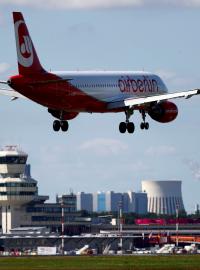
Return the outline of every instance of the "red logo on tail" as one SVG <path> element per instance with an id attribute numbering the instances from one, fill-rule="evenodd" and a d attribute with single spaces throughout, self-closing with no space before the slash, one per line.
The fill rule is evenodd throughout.
<path id="1" fill-rule="evenodd" d="M 19 64 L 23 66 L 24 67 L 28 67 L 32 66 L 33 62 L 33 49 L 32 42 L 27 31 L 25 24 L 23 20 L 22 20 L 15 22 L 15 27 L 16 41 L 18 60 Z"/>

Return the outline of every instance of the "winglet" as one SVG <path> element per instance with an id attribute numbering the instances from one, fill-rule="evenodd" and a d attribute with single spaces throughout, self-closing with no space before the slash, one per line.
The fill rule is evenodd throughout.
<path id="1" fill-rule="evenodd" d="M 43 72 L 45 71 L 41 65 L 30 36 L 24 19 L 22 13 L 18 12 L 13 12 L 13 16 L 15 33 L 16 45 L 18 62 L 19 74 L 26 75 Z"/>

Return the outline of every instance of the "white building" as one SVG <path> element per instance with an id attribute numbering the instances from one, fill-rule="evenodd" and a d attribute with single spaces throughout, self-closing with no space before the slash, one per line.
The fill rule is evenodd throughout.
<path id="1" fill-rule="evenodd" d="M 0 183 L 0 199 L 1 213 L 2 233 L 10 233 L 11 228 L 20 226 L 21 223 L 26 222 L 27 218 L 24 205 L 32 201 L 37 193 L 37 182 L 30 177 L 28 178 L 23 175 L 25 170 L 26 161 L 28 156 L 27 154 L 20 150 L 15 146 L 8 146 L 3 148 L 0 152 L 0 176 L 1 174 Z"/>
<path id="2" fill-rule="evenodd" d="M 181 187 L 182 182 L 180 181 L 172 181 L 166 180 L 168 181 L 142 181 L 142 191 L 147 193 L 148 199 L 148 212 L 159 214 L 166 214 L 168 215 L 175 214 L 178 207 L 179 211 L 184 211 L 184 207 L 183 203 Z"/>

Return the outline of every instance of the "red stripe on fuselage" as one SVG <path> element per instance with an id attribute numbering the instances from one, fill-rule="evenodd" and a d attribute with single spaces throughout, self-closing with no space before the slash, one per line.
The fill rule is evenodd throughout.
<path id="1" fill-rule="evenodd" d="M 28 77 L 25 77 L 21 75 L 12 76 L 10 79 L 11 83 L 11 87 L 18 92 L 30 99 L 42 105 L 56 110 L 60 110 L 76 112 L 110 112 L 112 111 L 107 109 L 107 103 L 96 99 L 88 95 L 79 89 L 75 87 L 67 81 L 54 74 L 50 73 L 38 73 Z M 114 113 L 120 110 L 112 110 Z"/>

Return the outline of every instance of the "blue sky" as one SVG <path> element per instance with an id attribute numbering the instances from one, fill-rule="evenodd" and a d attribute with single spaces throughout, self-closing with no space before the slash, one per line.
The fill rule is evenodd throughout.
<path id="1" fill-rule="evenodd" d="M 155 122 L 149 118 L 150 131 L 141 131 L 139 127 L 141 116 L 136 112 L 132 119 L 136 125 L 136 131 L 134 135 L 126 134 L 122 135 L 118 131 L 118 123 L 124 120 L 124 114 L 82 114 L 70 122 L 70 128 L 68 133 L 55 133 L 52 129 L 53 118 L 46 109 L 30 101 L 24 100 L 19 100 L 12 102 L 6 97 L 0 97 L 0 121 L 1 125 L 0 140 L 0 145 L 11 144 L 18 144 L 29 153 L 29 161 L 32 166 L 32 176 L 39 181 L 40 194 L 50 194 L 53 201 L 56 193 L 60 194 L 69 190 L 91 192 L 98 190 L 126 191 L 131 189 L 137 191 L 141 188 L 141 180 L 159 180 L 174 179 L 183 181 L 183 195 L 186 209 L 192 212 L 196 203 L 200 203 L 199 199 L 200 183 L 200 97 L 194 97 L 189 100 L 175 100 L 179 108 L 179 117 L 173 122 L 165 125 Z M 200 86 L 200 37 L 199 33 L 200 17 L 200 1 L 172 1 L 118 0 L 53 1 L 33 1 L 1 0 L 0 5 L 0 37 L 1 42 L 0 61 L 0 79 L 3 80 L 17 72 L 16 53 L 11 11 L 22 11 L 28 25 L 30 33 L 41 61 L 45 68 L 49 70 L 83 70 L 87 69 L 120 70 L 146 70 L 156 72 L 161 75 L 171 92 L 196 88 Z"/>

